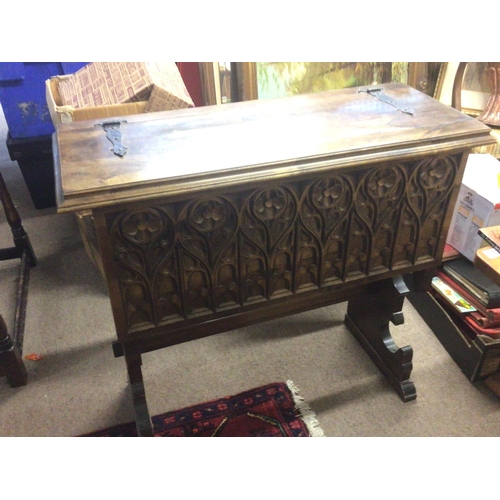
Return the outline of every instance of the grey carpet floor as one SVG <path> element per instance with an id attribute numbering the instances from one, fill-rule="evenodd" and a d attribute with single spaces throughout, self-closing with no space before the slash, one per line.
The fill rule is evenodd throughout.
<path id="1" fill-rule="evenodd" d="M 398 346 L 411 344 L 414 349 L 414 368 L 412 374 L 418 396 L 415 401 L 403 404 L 390 386 L 343 324 L 346 304 L 341 304 L 175 346 L 143 355 L 143 370 L 151 415 L 235 393 L 275 381 L 293 380 L 317 416 L 327 437 L 377 436 L 500 436 L 500 400 L 483 382 L 471 385 L 408 301 L 404 303 L 405 324 L 391 329 Z M 5 142 L 7 129 L 4 118 L 0 112 L 0 168 L 34 247 L 39 263 L 31 272 L 23 354 L 38 353 L 44 357 L 39 361 L 25 361 L 29 376 L 28 386 L 12 389 L 4 378 L 0 378 L 0 436 L 73 436 L 134 419 L 123 358 L 114 358 L 110 344 L 114 339 L 114 329 L 107 291 L 102 278 L 86 255 L 74 216 L 57 214 L 54 208 L 35 210 L 17 163 L 10 160 Z M 0 261 L 0 309 L 11 331 L 13 326 L 18 269 L 17 261 Z M 12 246 L 12 239 L 4 215 L 0 213 L 0 247 Z"/>

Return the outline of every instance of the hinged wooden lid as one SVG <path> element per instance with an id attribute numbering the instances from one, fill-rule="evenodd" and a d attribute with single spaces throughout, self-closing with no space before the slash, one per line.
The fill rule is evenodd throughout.
<path id="1" fill-rule="evenodd" d="M 355 88 L 267 100 L 262 100 L 114 118 L 105 121 L 119 122 L 119 145 L 127 150 L 122 156 L 112 151 L 116 145 L 107 135 L 103 121 L 85 121 L 58 125 L 54 140 L 56 187 L 59 212 L 73 211 L 152 198 L 160 196 L 186 194 L 207 189 L 324 172 L 337 168 L 359 166 L 370 162 L 388 159 L 400 159 L 461 150 L 495 142 L 490 136 L 490 129 L 477 120 L 455 110 L 408 86 L 400 84 L 382 85 L 383 101 L 362 88 Z"/>

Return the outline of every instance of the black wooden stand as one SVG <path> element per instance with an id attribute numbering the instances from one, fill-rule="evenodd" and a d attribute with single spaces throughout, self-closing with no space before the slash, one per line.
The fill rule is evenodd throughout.
<path id="1" fill-rule="evenodd" d="M 404 323 L 402 309 L 404 298 L 409 292 L 402 278 L 398 277 L 380 282 L 380 289 L 375 293 L 362 296 L 349 301 L 345 321 L 346 325 L 379 369 L 386 377 L 404 402 L 416 399 L 416 389 L 409 377 L 412 369 L 413 350 L 411 346 L 398 347 L 392 337 L 389 330 L 389 321 L 398 326 Z"/>

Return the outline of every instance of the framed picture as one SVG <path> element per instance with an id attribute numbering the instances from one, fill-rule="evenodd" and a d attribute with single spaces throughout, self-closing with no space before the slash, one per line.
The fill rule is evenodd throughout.
<path id="1" fill-rule="evenodd" d="M 490 89 L 486 71 L 487 63 L 481 62 L 465 63 L 448 62 L 442 63 L 436 87 L 434 97 L 441 102 L 454 107 L 469 115 L 477 117 L 481 114 L 485 107 L 490 95 Z"/>
<path id="2" fill-rule="evenodd" d="M 425 92 L 427 88 L 427 63 L 389 62 L 257 62 L 253 63 L 242 63 L 237 76 L 242 80 L 239 85 L 246 99 L 263 99 L 352 87 L 395 82 L 407 83 Z"/>
<path id="3" fill-rule="evenodd" d="M 221 63 L 200 63 L 200 71 L 206 96 L 206 104 L 220 104 L 231 102 L 282 97 L 289 95 L 300 94 L 358 86 L 395 82 L 407 83 L 425 92 L 428 90 L 427 79 L 427 63 L 389 62 L 243 62 Z"/>

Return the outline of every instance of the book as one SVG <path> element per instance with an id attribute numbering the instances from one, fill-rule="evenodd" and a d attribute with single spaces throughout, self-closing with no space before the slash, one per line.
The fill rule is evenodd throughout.
<path id="1" fill-rule="evenodd" d="M 476 321 L 483 328 L 500 328 L 500 308 L 488 309 L 458 283 L 439 269 L 436 274 L 439 278 L 456 292 L 464 299 L 477 309 L 470 313 L 470 317 Z"/>
<path id="2" fill-rule="evenodd" d="M 444 261 L 460 257 L 461 255 L 456 249 L 447 243 L 446 242 L 443 252 L 443 258 L 442 256 L 443 261 Z"/>
<path id="3" fill-rule="evenodd" d="M 491 226 L 487 227 L 479 228 L 478 233 L 488 244 L 490 246 L 500 253 L 500 225 L 495 226 Z"/>
<path id="4" fill-rule="evenodd" d="M 470 261 L 464 257 L 452 260 L 443 264 L 443 270 L 445 274 L 449 276 L 463 287 L 481 303 L 486 308 L 491 309 L 500 307 L 500 286 L 497 285 L 480 270 Z"/>
<path id="5" fill-rule="evenodd" d="M 477 312 L 474 307 L 464 299 L 450 287 L 447 284 L 444 279 L 442 281 L 439 276 L 435 276 L 432 280 L 432 288 L 434 297 L 441 302 L 443 307 L 449 311 L 454 313 L 456 318 L 454 322 L 456 326 L 461 326 L 461 330 L 468 329 L 470 333 L 468 335 L 471 339 L 477 335 L 481 335 L 496 339 L 500 339 L 500 328 L 490 327 L 488 328 L 481 325 L 474 316 Z"/>
<path id="6" fill-rule="evenodd" d="M 467 301 L 454 290 L 444 282 L 437 276 L 432 278 L 432 287 L 444 297 L 455 309 L 461 313 L 468 313 L 476 311 L 475 307 Z"/>

